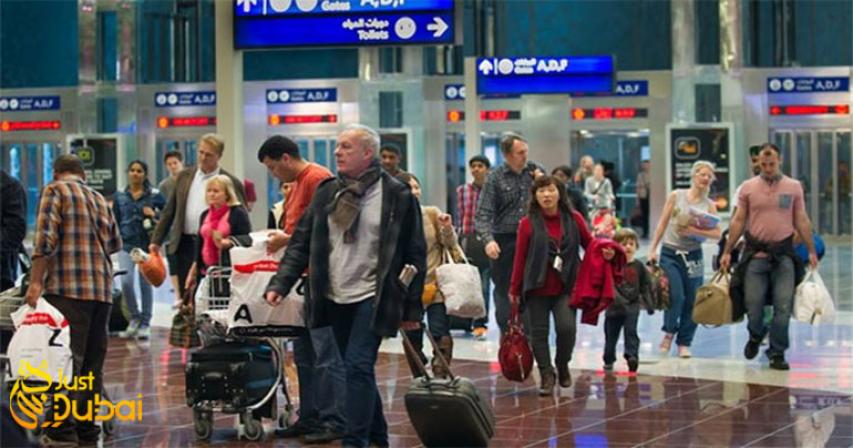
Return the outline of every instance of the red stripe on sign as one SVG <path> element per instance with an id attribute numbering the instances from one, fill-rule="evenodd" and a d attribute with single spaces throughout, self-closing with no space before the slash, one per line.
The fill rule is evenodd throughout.
<path id="1" fill-rule="evenodd" d="M 272 260 L 262 260 L 254 263 L 238 265 L 232 265 L 233 269 L 237 271 L 242 273 L 265 272 L 276 272 L 279 266 L 279 262 Z"/>
<path id="2" fill-rule="evenodd" d="M 51 315 L 46 313 L 40 312 L 33 312 L 26 315 L 22 325 L 48 325 L 54 327 L 58 326 L 56 322 Z"/>

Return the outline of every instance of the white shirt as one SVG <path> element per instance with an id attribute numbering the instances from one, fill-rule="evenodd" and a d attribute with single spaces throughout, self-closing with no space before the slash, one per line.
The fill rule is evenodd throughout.
<path id="1" fill-rule="evenodd" d="M 201 169 L 197 169 L 188 193 L 186 204 L 186 210 L 183 233 L 193 235 L 197 235 L 199 230 L 200 222 L 200 216 L 207 208 L 207 204 L 205 198 L 207 181 L 221 172 L 218 166 L 215 170 L 208 174 L 204 174 Z"/>
<path id="2" fill-rule="evenodd" d="M 339 304 L 350 304 L 359 302 L 377 294 L 377 269 L 381 231 L 380 227 L 382 203 L 382 180 L 380 179 L 365 191 L 360 204 L 361 209 L 354 242 L 350 244 L 343 243 L 344 229 L 337 225 L 329 215 L 328 219 L 330 247 L 329 264 L 329 298 Z"/>

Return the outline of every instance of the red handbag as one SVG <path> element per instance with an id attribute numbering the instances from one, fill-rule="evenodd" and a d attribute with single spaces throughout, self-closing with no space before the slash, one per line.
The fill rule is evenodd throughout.
<path id="1" fill-rule="evenodd" d="M 503 376 L 511 381 L 524 382 L 530 375 L 533 365 L 533 356 L 531 348 L 522 326 L 518 305 L 513 304 L 507 332 L 501 338 L 500 347 L 498 355 L 498 359 Z"/>

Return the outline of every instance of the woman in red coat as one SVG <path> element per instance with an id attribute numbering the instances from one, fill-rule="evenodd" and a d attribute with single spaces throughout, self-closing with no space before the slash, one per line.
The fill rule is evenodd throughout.
<path id="1" fill-rule="evenodd" d="M 569 203 L 566 191 L 558 179 L 552 176 L 541 176 L 533 182 L 528 213 L 519 223 L 517 241 L 510 291 L 510 298 L 515 307 L 522 299 L 530 324 L 529 329 L 534 356 L 541 373 L 540 395 L 545 396 L 552 394 L 558 376 L 561 387 L 571 387 L 571 377 L 568 365 L 571 359 L 576 333 L 576 311 L 569 307 L 569 298 L 580 262 L 579 249 L 588 246 L 592 239 L 583 216 L 573 210 Z M 549 335 L 551 314 L 554 316 L 557 337 L 556 364 L 556 373 L 550 359 Z"/>

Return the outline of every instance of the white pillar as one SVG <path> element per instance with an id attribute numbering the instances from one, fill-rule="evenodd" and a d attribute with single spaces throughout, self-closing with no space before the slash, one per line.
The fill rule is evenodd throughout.
<path id="1" fill-rule="evenodd" d="M 223 167 L 237 177 L 242 179 L 244 175 L 244 161 L 253 150 L 249 148 L 244 148 L 243 133 L 243 59 L 242 52 L 234 49 L 233 40 L 233 19 L 234 7 L 232 2 L 215 2 L 216 35 L 215 40 L 216 62 L 215 70 L 217 103 L 216 105 L 217 131 L 225 140 L 225 152 L 220 163 Z"/>

